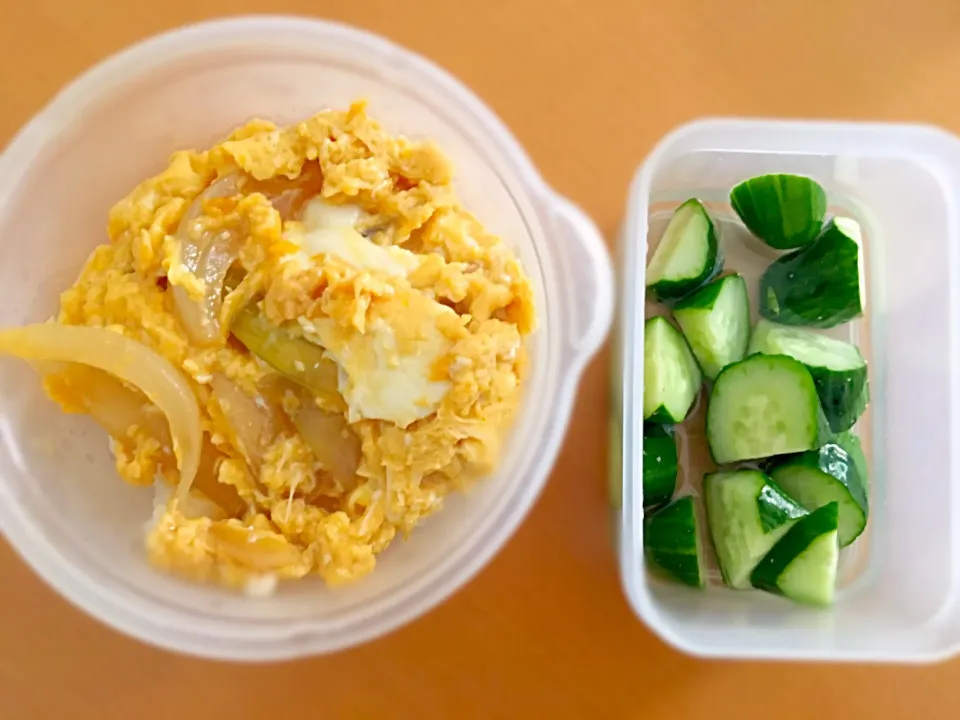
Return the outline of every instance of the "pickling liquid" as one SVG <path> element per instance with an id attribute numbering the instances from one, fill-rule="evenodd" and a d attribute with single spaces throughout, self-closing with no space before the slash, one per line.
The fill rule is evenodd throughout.
<path id="1" fill-rule="evenodd" d="M 702 500 L 702 482 L 704 474 L 716 471 L 717 467 L 710 456 L 705 429 L 709 380 L 704 384 L 686 421 L 676 426 L 676 434 L 679 470 L 675 496 L 690 494 L 698 499 L 697 506 L 701 528 L 706 529 L 703 546 L 708 585 L 723 585 L 712 544 L 708 538 L 709 532 Z M 766 246 L 745 229 L 727 203 L 703 202 L 717 225 L 720 246 L 724 259 L 724 274 L 738 273 L 745 279 L 748 288 L 752 324 L 759 318 L 758 291 L 760 277 L 768 265 L 784 253 Z M 867 527 L 857 540 L 841 551 L 838 572 L 838 587 L 849 585 L 864 571 L 869 561 L 871 525 L 868 515 Z M 862 317 L 837 327 L 817 332 L 857 345 L 868 364 L 868 372 L 872 365 L 867 318 Z M 647 264 L 658 245 L 678 202 L 652 204 L 650 208 Z M 869 405 L 852 430 L 860 437 L 868 465 L 868 500 L 872 508 L 874 498 L 872 477 L 871 410 Z M 648 299 L 645 304 L 645 317 L 670 314 L 666 308 Z M 864 267 L 868 267 L 869 242 L 864 228 L 863 243 Z M 851 215 L 842 208 L 829 207 L 827 215 Z M 865 296 L 869 305 L 869 278 L 862 278 L 867 283 Z"/>

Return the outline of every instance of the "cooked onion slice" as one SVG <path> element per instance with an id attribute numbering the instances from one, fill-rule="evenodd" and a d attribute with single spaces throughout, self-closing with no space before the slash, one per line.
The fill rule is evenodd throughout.
<path id="1" fill-rule="evenodd" d="M 89 415 L 118 442 L 126 442 L 129 429 L 135 425 L 159 443 L 163 452 L 162 463 L 165 468 L 176 467 L 176 459 L 172 452 L 169 426 L 161 411 L 140 392 L 126 385 L 114 375 L 90 366 L 74 363 L 43 363 L 37 368 L 46 375 L 58 374 L 69 385 L 71 394 L 70 398 L 85 413 Z M 248 508 L 248 504 L 241 498 L 236 488 L 218 481 L 218 464 L 225 457 L 210 441 L 209 436 L 204 435 L 198 470 L 192 485 L 193 490 L 198 491 L 221 507 L 229 517 L 241 516 Z"/>
<path id="2" fill-rule="evenodd" d="M 183 498 L 189 490 L 197 472 L 202 444 L 202 432 L 199 406 L 190 386 L 182 374 L 164 358 L 138 341 L 103 328 L 68 326 L 49 323 L 31 325 L 19 328 L 0 330 L 0 353 L 36 361 L 80 363 L 109 372 L 139 390 L 166 415 L 180 474 L 178 496 Z"/>
<path id="3" fill-rule="evenodd" d="M 240 517 L 252 508 L 250 503 L 242 498 L 238 489 L 232 485 L 221 483 L 218 478 L 219 462 L 226 457 L 210 441 L 205 435 L 198 471 L 194 484 L 194 488 L 223 509 L 228 517 Z"/>
<path id="4" fill-rule="evenodd" d="M 310 199 L 320 194 L 323 184 L 323 176 L 318 162 L 312 161 L 304 164 L 298 177 L 293 180 L 281 175 L 267 180 L 257 180 L 248 176 L 244 177 L 242 191 L 246 194 L 258 192 L 268 198 L 283 220 L 299 220 L 305 203 Z"/>
<path id="5" fill-rule="evenodd" d="M 297 568 L 304 566 L 304 560 L 299 549 L 279 533 L 248 525 L 243 525 L 235 521 L 213 523 L 208 531 L 218 553 L 238 565 L 262 571 L 285 571 L 297 577 L 305 573 Z"/>
<path id="6" fill-rule="evenodd" d="M 202 300 L 198 301 L 191 297 L 187 289 L 178 285 L 171 285 L 177 313 L 189 336 L 196 343 L 203 345 L 214 345 L 223 338 L 219 320 L 225 278 L 228 270 L 238 256 L 240 240 L 238 233 L 230 231 L 202 232 L 195 236 L 192 230 L 198 219 L 203 213 L 205 203 L 210 199 L 234 197 L 238 192 L 237 179 L 234 175 L 228 175 L 212 184 L 194 199 L 182 218 L 175 236 L 180 244 L 180 259 L 185 268 L 204 283 L 204 294 Z"/>
<path id="7" fill-rule="evenodd" d="M 262 464 L 263 454 L 276 439 L 282 427 L 281 410 L 259 395 L 255 398 L 249 397 L 233 382 L 224 375 L 215 374 L 210 382 L 218 402 L 226 417 L 228 422 L 236 437 L 236 441 L 248 464 L 254 472 L 258 473 Z"/>
<path id="8" fill-rule="evenodd" d="M 272 323 L 252 305 L 248 305 L 234 318 L 231 330 L 235 337 L 251 352 L 285 376 L 311 391 L 316 396 L 335 406 L 344 406 L 338 387 L 338 369 L 336 364 L 326 356 L 323 348 L 303 338 L 292 335 L 285 329 Z"/>
<path id="9" fill-rule="evenodd" d="M 294 416 L 293 421 L 298 431 L 310 447 L 321 467 L 332 475 L 344 488 L 352 488 L 355 483 L 356 475 L 361 456 L 361 447 L 359 438 L 350 430 L 342 414 L 328 413 L 316 407 L 305 407 Z"/>
<path id="10" fill-rule="evenodd" d="M 70 399 L 85 413 L 89 415 L 117 441 L 124 441 L 130 428 L 135 425 L 153 438 L 172 456 L 170 431 L 166 419 L 157 407 L 148 400 L 145 395 L 127 386 L 114 375 L 92 366 L 75 363 L 46 364 L 37 367 L 45 375 L 57 375 L 70 389 Z"/>

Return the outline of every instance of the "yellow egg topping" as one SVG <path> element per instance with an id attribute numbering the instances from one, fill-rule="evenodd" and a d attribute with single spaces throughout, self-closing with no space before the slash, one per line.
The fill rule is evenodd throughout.
<path id="1" fill-rule="evenodd" d="M 109 432 L 119 475 L 135 486 L 157 484 L 157 507 L 146 542 L 149 560 L 158 568 L 263 594 L 279 581 L 317 573 L 331 586 L 356 580 L 374 568 L 377 554 L 441 506 L 444 496 L 494 469 L 500 444 L 517 407 L 524 366 L 524 338 L 536 325 L 529 279 L 512 251 L 460 206 L 452 186 L 452 167 L 433 145 L 387 135 L 358 102 L 346 111 L 326 111 L 285 129 L 254 120 L 208 151 L 177 151 L 164 171 L 140 184 L 110 211 L 107 243 L 95 249 L 74 285 L 64 292 L 56 322 L 0 333 L 0 351 L 37 361 L 48 393 L 68 412 L 90 413 Z"/>

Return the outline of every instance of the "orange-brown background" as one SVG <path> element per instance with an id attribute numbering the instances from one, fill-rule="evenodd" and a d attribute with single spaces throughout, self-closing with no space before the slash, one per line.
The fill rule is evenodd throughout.
<path id="1" fill-rule="evenodd" d="M 633 616 L 622 597 L 608 533 L 604 491 L 607 353 L 587 371 L 565 449 L 540 502 L 506 549 L 472 583 L 432 613 L 382 640 L 330 657 L 270 666 L 236 666 L 183 658 L 148 648 L 102 627 L 53 594 L 0 542 L 0 716 L 3 720 L 167 718 L 617 718 L 808 718 L 945 718 L 960 696 L 960 661 L 924 668 L 702 662 L 669 650 Z M 960 132 L 960 4 L 954 0 L 486 0 L 482 2 L 441 0 L 278 0 L 273 10 L 334 17 L 379 32 L 441 63 L 471 86 L 512 128 L 551 184 L 586 208 L 610 239 L 620 224 L 630 175 L 660 136 L 690 117 L 713 114 L 923 120 Z M 0 0 L 0 140 L 6 141 L 58 88 L 87 66 L 131 42 L 184 22 L 239 12 L 268 11 L 267 0 Z"/>

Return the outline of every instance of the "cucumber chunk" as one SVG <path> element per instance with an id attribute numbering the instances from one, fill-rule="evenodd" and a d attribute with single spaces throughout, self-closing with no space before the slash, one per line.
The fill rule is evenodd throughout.
<path id="1" fill-rule="evenodd" d="M 751 576 L 751 582 L 755 588 L 782 595 L 797 602 L 823 606 L 831 605 L 834 600 L 839 553 L 838 536 L 838 504 L 832 501 L 797 521 L 790 528 L 755 568 Z"/>
<path id="2" fill-rule="evenodd" d="M 717 279 L 677 303 L 674 307 L 674 315 L 684 334 L 705 376 L 713 381 L 725 366 L 742 359 L 746 353 L 750 332 L 749 300 L 746 283 L 741 276 L 734 274 Z"/>
<path id="3" fill-rule="evenodd" d="M 862 481 L 864 486 L 864 493 L 868 492 L 869 484 L 869 478 L 868 467 L 865 455 L 862 448 L 861 440 L 856 434 L 851 431 L 847 431 L 837 435 L 835 441 L 843 447 L 850 457 L 852 462 Z"/>
<path id="4" fill-rule="evenodd" d="M 645 423 L 643 433 L 643 504 L 645 508 L 657 507 L 670 501 L 675 489 L 678 473 L 678 460 L 676 443 L 673 428 L 655 423 Z"/>
<path id="5" fill-rule="evenodd" d="M 645 324 L 644 373 L 644 419 L 655 422 L 678 423 L 685 419 L 699 392 L 702 378 L 700 370 L 683 336 L 663 317 L 657 316 L 647 320 Z"/>
<path id="6" fill-rule="evenodd" d="M 850 218 L 835 218 L 828 223 L 819 237 L 811 244 L 782 257 L 770 265 L 760 279 L 760 313 L 765 318 L 786 325 L 828 328 L 841 324 L 861 315 L 865 306 L 862 281 L 861 252 L 861 235 L 859 225 Z"/>
<path id="7" fill-rule="evenodd" d="M 756 354 L 726 367 L 718 376 L 713 386 L 707 408 L 706 431 L 710 451 L 717 465 L 815 449 L 828 438 L 828 428 L 811 374 L 801 363 L 787 356 Z"/>
<path id="8" fill-rule="evenodd" d="M 659 300 L 667 300 L 681 297 L 694 290 L 717 274 L 722 267 L 722 259 L 719 251 L 716 227 L 705 208 L 697 199 L 691 198 L 678 207 L 674 213 L 650 261 L 646 275 L 646 285 Z"/>
<path id="9" fill-rule="evenodd" d="M 770 473 L 775 482 L 793 499 L 808 510 L 814 510 L 834 501 L 838 507 L 838 536 L 840 547 L 847 547 L 862 533 L 866 526 L 868 515 L 867 480 L 854 458 L 854 451 L 848 438 L 841 436 L 817 450 L 802 453 L 779 462 L 771 468 Z"/>
<path id="10" fill-rule="evenodd" d="M 704 587 L 704 575 L 699 525 L 692 497 L 686 495 L 644 519 L 644 549 L 647 560 L 654 566 L 670 577 L 682 583 L 695 587 Z"/>
<path id="11" fill-rule="evenodd" d="M 826 193 L 820 185 L 808 177 L 785 174 L 772 174 L 757 177 L 747 180 L 734 187 L 730 194 L 731 205 L 746 227 L 765 244 L 777 249 L 789 249 L 803 246 L 813 241 L 820 232 L 827 207 Z"/>
<path id="12" fill-rule="evenodd" d="M 847 430 L 854 425 L 867 406 L 869 399 L 867 364 L 857 347 L 849 343 L 827 337 L 807 329 L 783 326 L 761 318 L 755 327 L 749 346 L 749 353 L 780 354 L 792 357 L 805 365 L 813 378 L 823 410 L 832 431 L 838 433 Z"/>
<path id="13" fill-rule="evenodd" d="M 704 478 L 704 495 L 708 524 L 723 579 L 728 586 L 741 589 L 750 588 L 750 575 L 756 565 L 797 520 L 807 514 L 806 510 L 776 487 L 768 476 L 758 470 L 741 470 L 707 474 Z"/>

